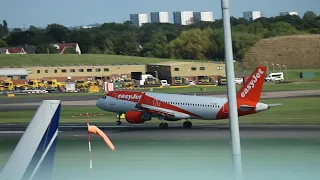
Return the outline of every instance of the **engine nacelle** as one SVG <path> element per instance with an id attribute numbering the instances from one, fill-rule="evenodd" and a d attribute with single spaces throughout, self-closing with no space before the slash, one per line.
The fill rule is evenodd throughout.
<path id="1" fill-rule="evenodd" d="M 152 120 L 151 119 L 152 117 L 147 115 L 147 114 L 144 113 L 139 111 L 129 111 L 125 113 L 125 117 L 126 121 L 133 124 L 137 124 L 144 123 L 146 121 Z"/>

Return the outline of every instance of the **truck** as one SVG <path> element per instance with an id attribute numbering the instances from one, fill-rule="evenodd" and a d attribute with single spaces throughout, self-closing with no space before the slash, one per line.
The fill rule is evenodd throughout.
<path id="1" fill-rule="evenodd" d="M 274 81 L 272 82 L 279 81 L 283 81 L 284 80 L 284 76 L 283 72 L 278 72 L 276 73 L 270 73 L 267 77 L 266 75 L 265 81 L 269 82 L 267 81 Z"/>
<path id="2" fill-rule="evenodd" d="M 157 79 L 151 75 L 149 74 L 145 74 L 141 76 L 140 85 L 148 85 L 157 84 Z"/>

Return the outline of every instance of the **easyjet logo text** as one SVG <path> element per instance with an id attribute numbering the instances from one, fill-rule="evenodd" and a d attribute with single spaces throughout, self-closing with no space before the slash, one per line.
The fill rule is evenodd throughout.
<path id="1" fill-rule="evenodd" d="M 244 98 L 250 91 L 252 89 L 255 87 L 255 83 L 259 80 L 262 74 L 264 74 L 264 70 L 263 72 L 260 68 L 257 73 L 252 75 L 252 79 L 251 80 L 244 89 L 242 93 L 241 91 L 241 97 Z"/>
<path id="2" fill-rule="evenodd" d="M 140 99 L 142 95 L 132 94 L 134 95 L 124 94 L 119 94 L 118 97 L 118 99 L 132 100 L 136 100 Z"/>

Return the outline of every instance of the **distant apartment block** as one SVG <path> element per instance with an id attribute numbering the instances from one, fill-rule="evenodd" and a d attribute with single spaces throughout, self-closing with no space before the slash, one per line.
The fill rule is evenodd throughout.
<path id="1" fill-rule="evenodd" d="M 181 11 L 179 12 L 173 12 L 173 16 L 174 24 L 188 25 L 193 23 L 193 11 Z"/>
<path id="2" fill-rule="evenodd" d="M 261 12 L 259 11 L 246 11 L 248 12 L 243 12 L 243 18 L 247 19 L 249 22 L 249 20 L 253 20 L 257 19 L 261 17 Z"/>
<path id="3" fill-rule="evenodd" d="M 206 21 L 207 22 L 213 22 L 213 12 L 208 11 L 206 12 L 194 12 L 193 15 L 194 22 Z"/>
<path id="4" fill-rule="evenodd" d="M 296 12 L 280 12 L 279 15 L 281 16 L 292 15 L 290 16 L 294 15 L 298 15 L 298 13 Z"/>
<path id="5" fill-rule="evenodd" d="M 130 14 L 130 20 L 134 25 L 138 26 L 142 26 L 144 23 L 148 23 L 149 22 L 148 19 L 148 15 L 146 14 Z"/>
<path id="6" fill-rule="evenodd" d="M 151 19 L 151 23 L 169 23 L 169 17 L 168 12 L 152 12 L 150 13 Z"/>

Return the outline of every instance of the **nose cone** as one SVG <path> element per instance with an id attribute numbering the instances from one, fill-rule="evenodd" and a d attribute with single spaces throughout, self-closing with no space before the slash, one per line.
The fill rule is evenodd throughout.
<path id="1" fill-rule="evenodd" d="M 271 107 L 269 105 L 262 103 L 257 103 L 256 108 L 256 112 L 264 111 L 269 109 Z"/>
<path id="2" fill-rule="evenodd" d="M 96 105 L 98 108 L 103 110 L 103 99 L 99 98 L 101 99 L 99 99 L 96 101 Z"/>

